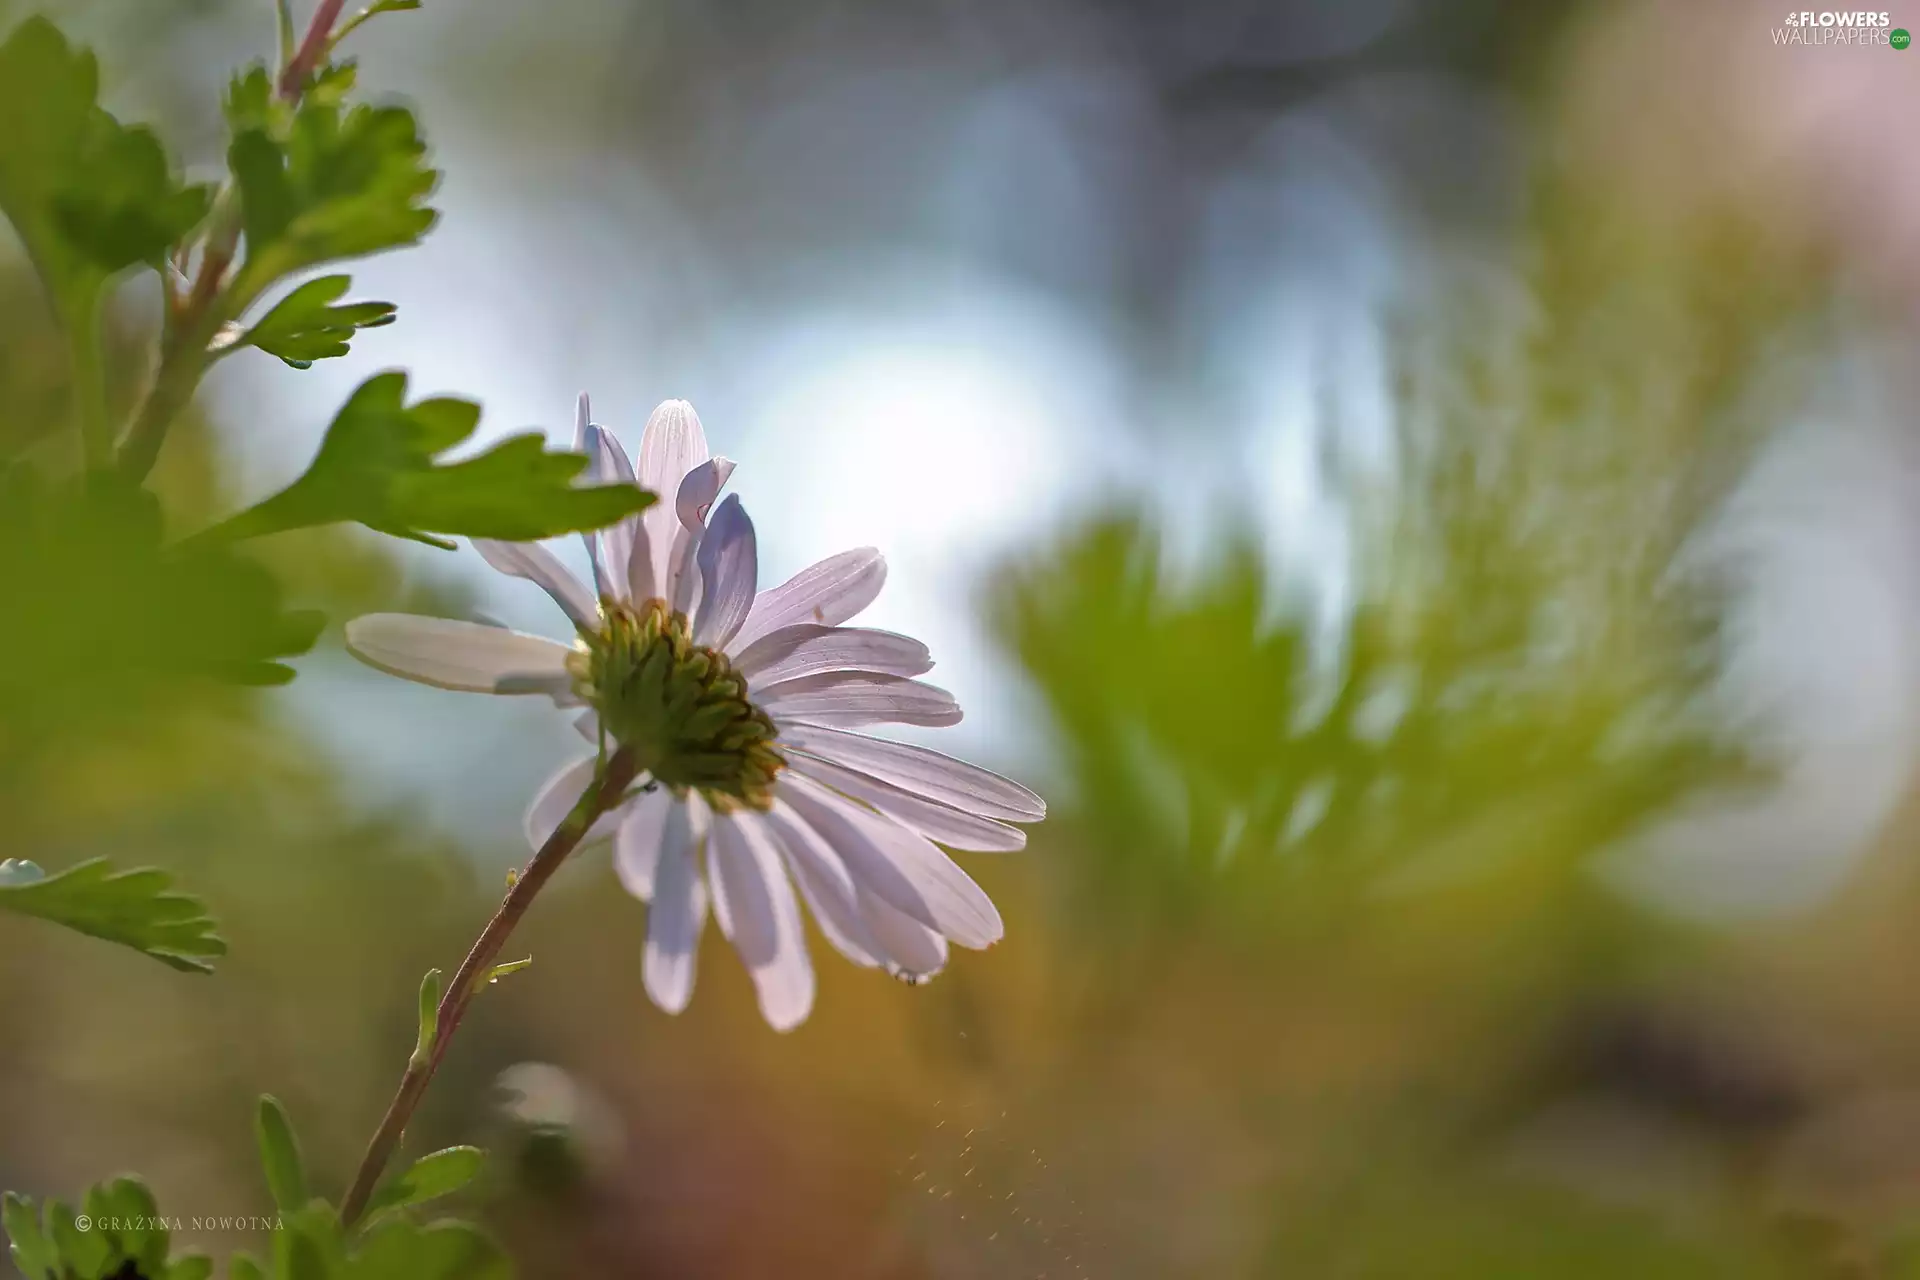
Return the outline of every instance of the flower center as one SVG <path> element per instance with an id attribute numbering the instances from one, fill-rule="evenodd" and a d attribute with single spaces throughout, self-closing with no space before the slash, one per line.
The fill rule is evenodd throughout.
<path id="1" fill-rule="evenodd" d="M 776 729 L 769 717 L 747 699 L 747 680 L 735 672 L 724 654 L 693 644 L 687 618 L 656 597 L 634 606 L 603 599 L 601 630 L 583 637 L 585 646 L 570 662 L 578 693 L 597 711 L 603 731 L 631 753 L 639 766 L 678 795 L 694 789 L 721 811 L 742 807 L 764 810 L 772 805 L 774 777 L 785 763 L 773 745 Z"/>

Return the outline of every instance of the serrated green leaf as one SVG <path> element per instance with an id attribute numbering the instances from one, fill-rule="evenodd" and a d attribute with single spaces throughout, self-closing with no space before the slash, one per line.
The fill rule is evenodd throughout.
<path id="1" fill-rule="evenodd" d="M 230 81 L 222 105 L 230 130 L 236 134 L 249 129 L 270 130 L 279 117 L 272 74 L 264 65 L 255 64 L 235 73 Z"/>
<path id="2" fill-rule="evenodd" d="M 59 1258 L 55 1245 L 43 1232 L 33 1201 L 8 1191 L 0 1201 L 0 1221 L 10 1241 L 10 1254 L 16 1268 L 29 1280 L 58 1280 Z"/>
<path id="3" fill-rule="evenodd" d="M 317 68 L 311 76 L 303 93 L 303 100 L 321 104 L 339 105 L 357 84 L 357 64 L 352 58 L 325 64 Z"/>
<path id="4" fill-rule="evenodd" d="M 308 281 L 292 291 L 240 337 L 235 345 L 252 345 L 298 368 L 308 368 L 314 360 L 347 355 L 350 337 L 356 329 L 386 325 L 393 322 L 395 309 L 392 303 L 374 302 L 334 305 L 351 285 L 347 275 L 330 275 Z"/>
<path id="5" fill-rule="evenodd" d="M 91 52 L 73 45 L 45 18 L 33 17 L 17 26 L 0 49 L 0 206 L 18 232 L 64 321 L 71 325 L 90 315 L 103 284 L 115 273 L 142 262 L 154 264 L 207 214 L 211 188 L 178 182 L 159 140 L 148 129 L 124 126 L 97 105 L 98 67 Z"/>
<path id="6" fill-rule="evenodd" d="M 211 972 L 213 959 L 225 954 L 227 947 L 199 899 L 171 891 L 172 879 L 167 872 L 151 868 L 115 872 L 106 859 L 94 859 L 53 875 L 34 876 L 21 870 L 33 864 L 13 864 L 6 883 L 0 883 L 0 908 L 45 919 L 94 937 L 132 947 L 172 967 L 188 972 Z"/>
<path id="7" fill-rule="evenodd" d="M 262 1095 L 256 1112 L 255 1133 L 262 1166 L 270 1193 L 277 1206 L 285 1213 L 300 1209 L 308 1204 L 309 1197 L 298 1144 L 289 1118 L 281 1104 L 270 1095 Z"/>
<path id="8" fill-rule="evenodd" d="M 206 216 L 212 195 L 205 185 L 177 185 L 160 142 L 148 129 L 135 127 L 106 130 L 77 162 L 70 183 L 56 194 L 55 207 L 63 232 L 99 267 L 110 273 L 141 263 L 158 266 L 169 249 Z"/>
<path id="9" fill-rule="evenodd" d="M 259 111 L 257 82 L 248 76 L 229 94 L 229 113 L 238 126 L 227 157 L 240 199 L 246 250 L 233 292 L 244 303 L 289 274 L 317 264 L 370 254 L 416 242 L 431 226 L 438 214 L 423 203 L 438 184 L 439 173 L 425 164 L 425 147 L 411 111 L 395 106 L 343 108 L 339 98 L 347 71 L 331 68 L 326 92 L 307 97 L 281 128 L 270 107 Z"/>
<path id="10" fill-rule="evenodd" d="M 293 485 L 229 521 L 210 535 L 225 541 L 332 522 L 356 521 L 381 532 L 433 543 L 432 534 L 528 541 L 606 526 L 649 505 L 655 498 L 629 484 L 576 488 L 572 483 L 588 462 L 583 455 L 548 451 L 540 435 L 513 436 L 483 453 L 458 463 L 439 464 L 434 457 L 466 441 L 478 423 L 479 407 L 469 401 L 440 397 L 405 405 L 406 374 L 380 373 L 361 385 L 333 421 L 311 466 Z"/>
<path id="11" fill-rule="evenodd" d="M 418 1205 L 450 1194 L 465 1186 L 478 1176 L 484 1164 L 485 1153 L 477 1147 L 457 1146 L 423 1156 L 376 1192 L 369 1203 L 368 1216 L 392 1210 Z"/>

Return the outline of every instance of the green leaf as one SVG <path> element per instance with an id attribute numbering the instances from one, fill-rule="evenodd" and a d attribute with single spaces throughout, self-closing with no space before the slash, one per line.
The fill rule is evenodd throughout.
<path id="1" fill-rule="evenodd" d="M 424 975 L 419 991 L 418 1002 L 418 1028 L 415 1049 L 410 1059 L 410 1065 L 425 1066 L 431 1057 L 436 1042 L 438 1027 L 438 1007 L 441 996 L 441 971 L 435 967 Z"/>
<path id="2" fill-rule="evenodd" d="M 305 98 L 291 119 L 279 119 L 271 101 L 260 103 L 260 73 L 249 73 L 229 91 L 228 113 L 237 128 L 227 158 L 239 194 L 246 252 L 233 290 L 242 304 L 287 275 L 312 265 L 370 254 L 414 243 L 431 227 L 438 214 L 423 203 L 437 185 L 439 174 L 424 163 L 425 147 L 411 111 L 396 106 L 344 108 L 338 98 L 351 71 L 324 70 L 328 91 Z"/>
<path id="3" fill-rule="evenodd" d="M 530 967 L 533 962 L 533 957 L 529 956 L 521 959 L 492 966 L 485 975 L 485 981 L 489 983 L 497 982 L 499 978 L 511 975 Z"/>
<path id="4" fill-rule="evenodd" d="M 266 569 L 228 549 L 166 544 L 158 498 L 118 477 L 98 474 L 50 484 L 26 466 L 0 467 L 0 581 L 5 583 L 9 662 L 0 665 L 0 757 L 12 740 L 26 742 L 52 724 L 106 734 L 163 700 L 205 696 L 207 678 L 248 685 L 285 683 L 294 672 L 278 660 L 310 649 L 323 623 L 318 613 L 285 610 L 280 585 Z"/>
<path id="5" fill-rule="evenodd" d="M 166 872 L 152 868 L 115 872 L 105 859 L 94 859 L 48 877 L 31 863 L 11 862 L 0 864 L 0 908 L 46 919 L 91 936 L 132 947 L 178 970 L 210 973 L 213 959 L 226 954 L 226 945 L 198 899 L 171 891 L 171 878 Z"/>
<path id="6" fill-rule="evenodd" d="M 316 1200 L 298 1211 L 284 1212 L 273 1240 L 271 1259 L 265 1264 L 244 1253 L 234 1255 L 229 1265 L 229 1280 L 509 1280 L 512 1271 L 501 1249 L 483 1232 L 469 1224 L 447 1221 L 419 1225 L 402 1216 L 386 1216 L 349 1242 L 331 1205 Z"/>
<path id="7" fill-rule="evenodd" d="M 297 1210 L 307 1205 L 309 1197 L 297 1141 L 290 1121 L 282 1105 L 270 1095 L 262 1095 L 256 1112 L 255 1131 L 262 1166 L 272 1198 L 283 1213 Z"/>
<path id="8" fill-rule="evenodd" d="M 234 345 L 252 345 L 297 368 L 308 368 L 317 359 L 344 356 L 349 351 L 349 340 L 356 329 L 382 326 L 393 322 L 395 309 L 392 303 L 374 302 L 334 305 L 350 286 L 350 278 L 344 274 L 325 276 L 306 282 L 287 295 L 239 338 Z"/>
<path id="9" fill-rule="evenodd" d="M 344 1234 L 332 1206 L 316 1200 L 298 1211 L 283 1212 L 280 1227 L 273 1241 L 274 1280 L 326 1280 L 345 1274 L 346 1248 Z"/>
<path id="10" fill-rule="evenodd" d="M 298 39 L 291 7 L 291 0 L 275 0 L 278 63 L 283 66 L 288 65 L 295 55 Z"/>
<path id="11" fill-rule="evenodd" d="M 0 1220 L 10 1241 L 10 1255 L 17 1269 L 29 1280 L 59 1280 L 60 1263 L 57 1248 L 43 1232 L 32 1201 L 9 1191 L 0 1202 Z"/>
<path id="12" fill-rule="evenodd" d="M 50 1200 L 38 1214 L 31 1200 L 8 1193 L 0 1210 L 10 1240 L 13 1262 L 29 1280 L 122 1280 L 133 1275 L 157 1280 L 205 1280 L 212 1268 L 206 1259 L 190 1254 L 169 1263 L 170 1237 L 151 1192 L 138 1177 L 120 1177 L 95 1185 L 85 1193 L 78 1213 L 60 1199 Z"/>
<path id="13" fill-rule="evenodd" d="M 469 1224 L 447 1221 L 420 1227 L 399 1218 L 389 1218 L 370 1229 L 346 1270 L 346 1280 L 505 1280 L 512 1274 L 509 1264 L 497 1245 L 483 1232 Z"/>
<path id="14" fill-rule="evenodd" d="M 164 1273 L 165 1280 L 210 1280 L 214 1268 L 212 1260 L 205 1255 L 189 1254 L 173 1260 Z"/>
<path id="15" fill-rule="evenodd" d="M 375 0 L 375 2 L 352 17 L 335 32 L 331 43 L 336 46 L 357 28 L 372 18 L 384 13 L 416 10 L 420 8 L 422 0 Z"/>
<path id="16" fill-rule="evenodd" d="M 43 1228 L 54 1243 L 60 1258 L 63 1277 L 69 1275 L 91 1278 L 102 1276 L 113 1262 L 113 1252 L 104 1233 L 82 1232 L 77 1225 L 75 1211 L 63 1201 L 55 1199 L 48 1202 L 43 1213 Z"/>
<path id="17" fill-rule="evenodd" d="M 142 1180 L 131 1176 L 116 1178 L 87 1189 L 79 1211 L 88 1220 L 82 1228 L 73 1209 L 59 1199 L 48 1202 L 39 1214 L 31 1200 L 9 1193 L 0 1207 L 16 1267 L 30 1280 L 210 1280 L 214 1266 L 207 1256 L 189 1253 L 170 1258 L 171 1237 L 153 1196 Z M 229 1273 L 236 1280 L 267 1280 L 257 1264 L 243 1254 L 235 1257 Z"/>
<path id="18" fill-rule="evenodd" d="M 353 17 L 345 29 L 350 30 L 352 26 L 383 13 L 413 11 L 421 8 L 422 0 L 376 0 L 371 4 Z"/>
<path id="19" fill-rule="evenodd" d="M 318 104 L 339 105 L 357 83 L 357 63 L 351 59 L 322 64 L 311 74 L 301 100 Z"/>
<path id="20" fill-rule="evenodd" d="M 416 1205 L 454 1193 L 477 1177 L 484 1163 L 484 1151 L 473 1146 L 456 1146 L 423 1156 L 398 1176 L 381 1187 L 372 1198 L 368 1208 L 368 1216 Z"/>
<path id="21" fill-rule="evenodd" d="M 265 65 L 255 64 L 236 74 L 230 82 L 223 103 L 223 110 L 230 129 L 236 134 L 248 130 L 271 130 L 277 121 L 290 117 L 283 105 L 276 101 L 273 77 Z"/>
<path id="22" fill-rule="evenodd" d="M 168 1231 L 158 1216 L 158 1207 L 150 1190 L 138 1178 L 122 1177 L 90 1187 L 83 1200 L 83 1211 L 92 1219 L 91 1237 L 106 1246 L 109 1275 L 124 1271 L 124 1263 L 131 1262 L 142 1276 L 162 1276 L 166 1270 L 169 1247 Z"/>
<path id="23" fill-rule="evenodd" d="M 46 19 L 34 16 L 18 26 L 0 46 L 0 160 L 0 207 L 16 228 L 63 320 L 71 326 L 90 314 L 105 283 L 115 273 L 142 262 L 155 264 L 207 214 L 211 188 L 178 183 L 159 140 L 146 128 L 124 126 L 97 105 L 98 67 L 91 52 L 74 46 Z"/>
<path id="24" fill-rule="evenodd" d="M 294 484 L 210 533 L 217 540 L 233 540 L 307 526 L 354 520 L 383 533 L 441 544 L 430 533 L 524 541 L 603 527 L 645 508 L 655 498 L 628 484 L 577 488 L 572 482 L 588 464 L 583 455 L 548 451 L 539 435 L 514 436 L 478 455 L 456 463 L 437 464 L 434 457 L 468 440 L 479 421 L 479 407 L 470 401 L 440 397 L 405 405 L 406 375 L 392 371 L 363 382 L 334 419 L 310 468 Z"/>

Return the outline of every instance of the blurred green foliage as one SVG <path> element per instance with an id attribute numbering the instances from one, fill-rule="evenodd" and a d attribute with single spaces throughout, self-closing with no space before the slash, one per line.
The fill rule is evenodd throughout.
<path id="1" fill-rule="evenodd" d="M 158 265 L 164 254 L 205 216 L 212 193 L 206 185 L 179 185 L 156 135 L 144 128 L 123 126 L 98 106 L 98 68 L 92 53 L 72 47 L 52 23 L 36 16 L 20 24 L 0 45 L 0 118 L 8 121 L 7 137 L 0 145 L 0 205 L 38 269 L 65 324 L 88 327 L 109 277 L 136 264 Z"/>
<path id="2" fill-rule="evenodd" d="M 1013 925 L 1006 945 L 918 991 L 824 964 L 814 1022 L 777 1044 L 754 1021 L 744 978 L 714 953 L 702 965 L 716 996 L 669 1022 L 640 993 L 641 908 L 589 856 L 553 886 L 525 935 L 542 963 L 483 997 L 384 1191 L 378 1228 L 355 1246 L 312 1192 L 342 1185 L 421 1025 L 416 975 L 459 955 L 520 847 L 462 848 L 408 806 L 374 806 L 265 683 L 334 649 L 305 611 L 469 612 L 461 591 L 404 573 L 388 547 L 345 520 L 400 534 L 552 531 L 610 516 L 564 461 L 524 441 L 465 465 L 436 461 L 475 425 L 464 401 L 408 402 L 395 374 L 362 385 L 302 481 L 249 509 L 206 422 L 185 411 L 146 489 L 62 475 L 56 440 L 77 409 L 65 348 L 22 271 L 0 271 L 0 593 L 0 853 L 69 868 L 156 861 L 195 889 L 233 946 L 214 981 L 188 984 L 134 956 L 26 922 L 0 920 L 0 1174 L 17 1186 L 82 1186 L 122 1166 L 148 1171 L 163 1212 L 284 1214 L 280 1231 L 73 1236 L 68 1207 L 9 1200 L 6 1224 L 27 1275 L 204 1275 L 172 1248 L 251 1249 L 232 1276 L 488 1276 L 502 1264 L 480 1236 L 409 1216 L 443 1191 L 472 1190 L 528 1275 L 940 1276 L 1896 1277 L 1915 1274 L 1904 1131 L 1842 1128 L 1849 1172 L 1800 1205 L 1791 1174 L 1866 1094 L 1913 1092 L 1920 1047 L 1906 992 L 1920 888 L 1884 880 L 1811 922 L 1729 937 L 1657 922 L 1593 882 L 1593 859 L 1709 787 L 1753 781 L 1755 766 L 1702 702 L 1721 655 L 1722 586 L 1692 571 L 1687 551 L 1766 436 L 1796 368 L 1773 357 L 1828 306 L 1825 277 L 1744 210 L 1651 223 L 1620 215 L 1601 175 L 1544 162 L 1517 247 L 1523 302 L 1450 286 L 1393 317 L 1398 387 L 1394 468 L 1329 467 L 1358 533 L 1352 609 L 1327 643 L 1308 601 L 1242 524 L 1206 529 L 1198 568 L 1178 570 L 1153 519 L 1123 505 L 1012 564 L 992 617 L 1052 724 L 1061 791 L 1027 858 L 970 861 Z M 314 76 L 310 109 L 275 108 L 264 71 L 234 86 L 246 303 L 292 265 L 404 243 L 428 226 L 432 181 L 412 119 L 345 104 L 354 76 L 337 61 Z M 259 350 L 293 362 L 338 355 L 385 304 L 341 304 L 351 280 L 335 273 L 297 286 L 250 325 L 238 307 L 195 359 Z M 86 244 L 137 242 L 114 212 L 125 192 L 82 165 L 60 180 L 98 204 L 12 179 L 0 158 L 0 201 L 47 236 L 78 236 L 56 290 L 108 269 Z M 564 1082 L 530 1133 L 494 1116 L 494 1079 L 536 1057 Z M 109 927 L 184 962 L 208 957 L 202 911 L 166 906 L 167 937 Z M 137 332 L 103 334 L 109 416 L 134 412 Z M 96 131 L 90 63 L 61 43 L 62 96 Z M 261 1085 L 289 1101 L 258 1154 L 243 1121 Z M 482 1183 L 471 1149 L 432 1147 L 481 1132 L 518 1154 Z M 161 188 L 143 136 L 117 125 L 127 180 Z M 82 1201 L 147 1216 L 155 1198 L 120 1179 Z M 190 189 L 169 184 L 154 207 L 184 219 Z M 240 552 L 221 539 L 287 529 Z"/>
<path id="3" fill-rule="evenodd" d="M 204 1280 L 212 1274 L 212 1261 L 199 1254 L 170 1258 L 170 1232 L 149 1189 L 137 1178 L 119 1178 L 90 1188 L 76 1209 L 55 1199 L 36 1214 L 34 1202 L 8 1192 L 4 1205 L 4 1218 L 14 1263 L 28 1280 L 118 1280 L 132 1275 L 154 1280 Z"/>

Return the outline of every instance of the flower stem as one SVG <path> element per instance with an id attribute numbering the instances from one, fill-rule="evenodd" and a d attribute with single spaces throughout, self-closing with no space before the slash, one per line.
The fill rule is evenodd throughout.
<path id="1" fill-rule="evenodd" d="M 163 337 L 153 376 L 119 445 L 114 461 L 124 475 L 136 482 L 143 481 L 156 462 L 169 427 L 192 398 L 207 365 L 206 347 L 219 323 L 211 297 L 202 298 L 198 289 Z M 221 266 L 210 275 L 204 266 L 201 280 L 216 279 Z"/>
<path id="2" fill-rule="evenodd" d="M 294 54 L 282 69 L 278 89 L 281 97 L 291 102 L 299 95 L 306 79 L 330 46 L 334 27 L 345 4 L 345 0 L 321 0 L 313 16 L 308 29 Z"/>
<path id="3" fill-rule="evenodd" d="M 97 295 L 85 306 L 82 314 L 71 317 L 68 329 L 75 410 L 85 465 L 90 468 L 103 466 L 109 461 L 112 447 L 111 427 L 108 421 L 104 375 L 101 358 L 102 328 L 101 302 Z"/>
<path id="4" fill-rule="evenodd" d="M 609 756 L 604 767 L 513 884 L 502 903 L 471 948 L 438 1005 L 432 1049 L 424 1062 L 410 1061 L 386 1113 L 367 1148 L 339 1211 L 342 1223 L 350 1227 L 359 1219 L 473 998 L 485 981 L 503 945 L 540 890 L 603 813 L 615 805 L 639 772 L 629 753 L 621 748 Z"/>

